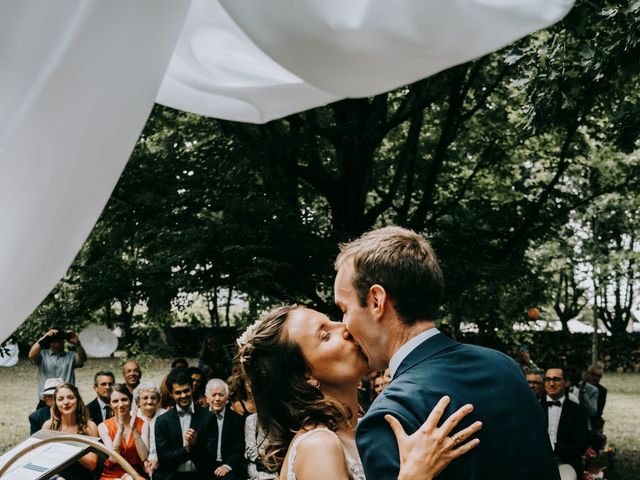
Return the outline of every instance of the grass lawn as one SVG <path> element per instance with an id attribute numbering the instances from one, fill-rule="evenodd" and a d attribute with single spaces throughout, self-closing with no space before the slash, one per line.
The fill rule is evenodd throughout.
<path id="1" fill-rule="evenodd" d="M 640 404 L 640 374 L 629 374 L 605 373 L 603 384 L 608 390 L 608 399 L 604 414 L 609 444 L 616 449 L 616 462 L 613 469 L 607 472 L 607 480 L 631 480 L 640 478 L 640 415 L 638 411 Z M 36 368 L 27 361 L 21 361 L 13 368 L 0 368 L 0 404 L 2 408 L 0 412 L 0 454 L 26 438 L 29 430 L 28 416 L 34 409 L 37 402 L 36 391 Z M 76 381 L 84 400 L 88 402 L 95 397 L 92 389 L 93 375 L 99 369 L 111 369 L 116 375 L 116 381 L 122 381 L 120 360 L 115 358 L 109 359 L 89 359 L 84 367 L 76 370 Z M 170 360 L 155 359 L 143 366 L 143 379 L 159 383 L 169 369 Z"/>

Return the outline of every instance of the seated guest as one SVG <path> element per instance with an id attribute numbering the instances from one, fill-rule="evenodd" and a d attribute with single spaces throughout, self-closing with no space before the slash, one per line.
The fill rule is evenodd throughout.
<path id="1" fill-rule="evenodd" d="M 211 373 L 211 378 L 227 378 L 230 372 L 231 361 L 228 354 L 221 341 L 215 335 L 208 335 L 203 342 L 199 358 L 198 367 L 203 371 L 207 370 Z"/>
<path id="2" fill-rule="evenodd" d="M 215 469 L 214 473 L 216 477 L 228 480 L 244 478 L 244 418 L 229 408 L 229 389 L 227 383 L 220 379 L 212 379 L 207 383 L 205 391 L 210 410 L 216 417 L 218 426 L 218 438 Z"/>
<path id="3" fill-rule="evenodd" d="M 254 413 L 245 418 L 245 459 L 247 463 L 247 476 L 248 480 L 278 480 L 278 474 L 270 471 L 263 463 L 261 459 L 265 452 L 266 441 L 265 436 L 257 421 L 257 414 Z"/>
<path id="4" fill-rule="evenodd" d="M 96 393 L 96 398 L 87 404 L 87 408 L 91 419 L 98 425 L 112 416 L 111 408 L 108 403 L 108 398 L 110 389 L 115 383 L 115 377 L 113 373 L 109 371 L 98 371 L 94 376 L 94 384 L 93 388 Z"/>
<path id="5" fill-rule="evenodd" d="M 231 404 L 231 409 L 245 418 L 256 411 L 250 385 L 245 375 L 231 376 L 228 382 L 229 382 L 229 393 Z"/>
<path id="6" fill-rule="evenodd" d="M 376 376 L 373 383 L 374 387 L 374 392 L 376 398 L 384 389 L 387 383 L 384 377 L 384 372 L 380 371 Z"/>
<path id="7" fill-rule="evenodd" d="M 47 429 L 65 433 L 79 434 L 97 437 L 98 429 L 95 423 L 89 419 L 84 403 L 77 388 L 72 383 L 62 383 L 54 390 L 54 404 L 51 410 L 52 417 L 43 424 L 43 429 Z M 97 453 L 87 453 L 70 466 L 58 473 L 64 480 L 92 480 L 92 471 L 96 468 L 98 460 Z"/>
<path id="8" fill-rule="evenodd" d="M 196 367 L 189 367 L 188 370 L 191 380 L 193 395 L 193 399 L 198 405 L 207 407 L 208 405 L 205 395 L 205 382 L 204 375 L 203 371 Z"/>
<path id="9" fill-rule="evenodd" d="M 357 386 L 358 403 L 359 409 L 358 416 L 361 417 L 366 413 L 371 403 L 371 396 L 370 383 L 367 377 L 363 376 Z"/>
<path id="10" fill-rule="evenodd" d="M 568 381 L 569 379 L 568 394 L 569 398 L 583 407 L 589 417 L 595 416 L 597 412 L 598 396 L 598 389 L 586 381 L 583 377 L 583 371 L 579 367 L 573 366 L 567 366 L 565 375 Z"/>
<path id="11" fill-rule="evenodd" d="M 63 383 L 62 378 L 47 378 L 44 383 L 44 389 L 40 393 L 40 397 L 44 400 L 45 406 L 39 408 L 29 415 L 30 431 L 30 435 L 32 435 L 41 429 L 44 423 L 51 418 L 51 408 L 54 403 L 54 399 L 53 395 L 56 387 Z"/>
<path id="12" fill-rule="evenodd" d="M 180 368 L 189 368 L 189 366 L 188 361 L 184 358 L 176 358 L 171 364 L 171 369 Z"/>
<path id="13" fill-rule="evenodd" d="M 167 410 L 174 408 L 175 404 L 173 399 L 166 385 L 167 375 L 163 379 L 160 385 L 160 408 Z"/>
<path id="14" fill-rule="evenodd" d="M 607 393 L 607 389 L 600 384 L 603 374 L 603 367 L 600 365 L 593 365 L 588 369 L 586 377 L 587 382 L 597 388 L 598 392 L 596 413 L 591 419 L 592 428 L 597 431 L 602 431 L 604 423 L 603 417 L 603 413 L 606 403 Z"/>
<path id="15" fill-rule="evenodd" d="M 175 403 L 175 407 L 159 417 L 155 424 L 155 437 L 158 460 L 158 467 L 154 474 L 154 480 L 190 480 L 209 479 L 213 478 L 217 446 L 218 431 L 216 419 L 207 409 L 195 405 L 192 399 L 191 379 L 186 369 L 173 369 L 166 378 L 166 386 Z"/>
<path id="16" fill-rule="evenodd" d="M 586 451 L 588 443 L 587 415 L 583 407 L 569 399 L 564 392 L 567 385 L 562 368 L 550 368 L 545 373 L 544 382 L 546 397 L 541 403 L 547 419 L 549 436 L 558 462 L 562 480 L 575 480 L 582 477 L 583 469 L 581 457 Z"/>
<path id="17" fill-rule="evenodd" d="M 141 368 L 137 361 L 133 359 L 129 359 L 124 363 L 123 368 L 123 377 L 126 385 L 131 394 L 141 381 L 142 375 Z"/>
<path id="18" fill-rule="evenodd" d="M 543 373 L 540 371 L 536 372 L 526 373 L 526 379 L 529 386 L 535 395 L 538 400 L 542 400 L 546 394 L 545 391 Z"/>
<path id="19" fill-rule="evenodd" d="M 149 437 L 147 423 L 131 413 L 132 396 L 127 385 L 123 384 L 116 384 L 110 391 L 108 398 L 109 404 L 114 415 L 99 425 L 98 429 L 101 440 L 106 446 L 122 455 L 143 478 L 147 478 L 145 474 L 144 464 L 148 456 L 148 448 L 143 439 Z M 100 480 L 119 479 L 124 476 L 126 472 L 112 457 L 106 459 Z"/>
<path id="20" fill-rule="evenodd" d="M 147 459 L 144 463 L 146 473 L 151 477 L 154 471 L 157 469 L 158 463 L 155 439 L 155 423 L 158 417 L 167 411 L 159 407 L 160 399 L 160 392 L 156 385 L 150 382 L 141 382 L 136 388 L 133 393 L 134 402 L 137 407 L 137 416 L 148 424 L 146 431 L 148 438 L 142 438 L 149 449 L 149 453 Z"/>

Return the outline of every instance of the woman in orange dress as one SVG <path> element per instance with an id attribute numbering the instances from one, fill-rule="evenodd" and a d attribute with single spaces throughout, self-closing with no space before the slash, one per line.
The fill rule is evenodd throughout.
<path id="1" fill-rule="evenodd" d="M 114 416 L 99 425 L 98 430 L 100 437 L 105 445 L 121 454 L 143 478 L 148 478 L 145 473 L 144 464 L 148 456 L 148 445 L 145 444 L 144 439 L 149 437 L 147 423 L 136 415 L 136 411 L 131 411 L 132 395 L 125 384 L 117 384 L 112 389 L 109 395 L 109 403 Z M 100 480 L 118 479 L 125 476 L 125 472 L 112 458 L 108 458 L 105 462 L 104 468 Z"/>

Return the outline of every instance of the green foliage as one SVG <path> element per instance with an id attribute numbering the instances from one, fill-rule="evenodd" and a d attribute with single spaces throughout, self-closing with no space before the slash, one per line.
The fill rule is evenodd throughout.
<path id="1" fill-rule="evenodd" d="M 338 244 L 374 227 L 392 223 L 411 227 L 432 239 L 443 265 L 447 282 L 443 318 L 455 327 L 464 321 L 477 323 L 481 331 L 517 345 L 521 339 L 509 327 L 525 317 L 527 307 L 551 304 L 564 322 L 582 309 L 589 294 L 580 283 L 583 265 L 604 265 L 594 257 L 598 240 L 586 226 L 632 228 L 634 217 L 622 222 L 637 204 L 630 204 L 610 218 L 603 215 L 606 203 L 637 198 L 640 176 L 638 159 L 640 36 L 640 15 L 637 3 L 580 1 L 564 21 L 492 54 L 392 92 L 367 99 L 350 99 L 263 125 L 247 125 L 202 118 L 156 106 L 126 169 L 98 223 L 65 279 L 71 290 L 65 302 L 78 320 L 98 315 L 108 325 L 121 325 L 130 344 L 152 326 L 161 344 L 169 342 L 159 334 L 188 313 L 196 298 L 205 298 L 204 318 L 214 327 L 255 318 L 260 311 L 278 303 L 303 302 L 325 310 L 332 309 L 333 260 Z M 55 300 L 50 295 L 41 308 L 41 317 L 55 313 Z M 245 312 L 234 317 L 231 303 L 240 303 Z M 584 231 L 592 237 L 574 242 Z M 633 285 L 637 278 L 629 276 L 626 285 Z"/>

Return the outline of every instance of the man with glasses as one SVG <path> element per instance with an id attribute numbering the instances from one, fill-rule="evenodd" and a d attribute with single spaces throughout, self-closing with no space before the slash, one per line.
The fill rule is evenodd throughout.
<path id="1" fill-rule="evenodd" d="M 541 371 L 537 371 L 526 374 L 526 379 L 529 386 L 534 393 L 537 399 L 540 400 L 544 397 L 545 393 L 543 378 L 543 375 Z"/>
<path id="2" fill-rule="evenodd" d="M 587 415 L 583 407 L 569 399 L 566 395 L 567 382 L 562 368 L 550 368 L 545 372 L 544 385 L 546 395 L 541 404 L 547 418 L 549 437 L 557 459 L 562 480 L 575 480 L 582 478 L 583 468 L 581 457 L 585 452 L 588 446 L 588 436 Z"/>
<path id="3" fill-rule="evenodd" d="M 111 409 L 108 404 L 108 397 L 110 389 L 115 383 L 115 377 L 113 372 L 100 370 L 94 376 L 94 385 L 93 387 L 96 393 L 96 398 L 87 404 L 87 408 L 91 419 L 93 421 L 98 425 L 112 416 Z"/>

